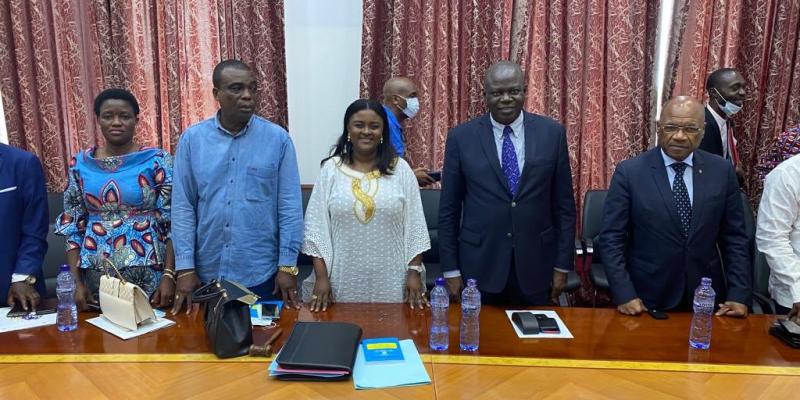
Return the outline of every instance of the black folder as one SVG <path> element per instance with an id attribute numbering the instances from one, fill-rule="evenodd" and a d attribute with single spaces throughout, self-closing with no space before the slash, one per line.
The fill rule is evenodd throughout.
<path id="1" fill-rule="evenodd" d="M 360 327 L 351 323 L 333 322 L 297 322 L 276 360 L 277 364 L 282 368 L 289 369 L 324 370 L 343 370 L 348 371 L 347 375 L 331 378 L 322 378 L 300 374 L 289 374 L 278 376 L 278 379 L 291 380 L 327 380 L 346 379 L 351 376 L 362 331 Z"/>

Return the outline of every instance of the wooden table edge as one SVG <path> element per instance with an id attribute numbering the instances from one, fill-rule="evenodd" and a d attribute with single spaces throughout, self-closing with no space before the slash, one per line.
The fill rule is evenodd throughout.
<path id="1" fill-rule="evenodd" d="M 422 362 L 430 364 L 447 364 L 493 366 L 537 367 L 560 368 L 634 370 L 670 372 L 690 372 L 711 373 L 800 376 L 800 367 L 791 367 L 748 365 L 668 362 L 608 360 L 567 359 L 549 358 L 503 357 L 433 354 L 420 354 Z M 220 359 L 209 353 L 173 354 L 16 354 L 0 355 L 0 364 L 72 363 L 262 363 L 267 364 L 272 358 L 241 357 L 226 359 Z"/>

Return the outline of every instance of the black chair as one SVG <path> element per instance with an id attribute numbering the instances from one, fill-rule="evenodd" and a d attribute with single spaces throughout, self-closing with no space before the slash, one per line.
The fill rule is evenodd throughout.
<path id="1" fill-rule="evenodd" d="M 770 297 L 768 289 L 768 283 L 770 270 L 765 258 L 764 254 L 758 251 L 755 240 L 756 224 L 754 213 L 747 196 L 743 191 L 740 191 L 740 198 L 742 202 L 745 227 L 745 232 L 747 237 L 748 253 L 751 254 L 753 270 L 753 312 L 757 314 L 774 314 L 775 307 Z"/>
<path id="2" fill-rule="evenodd" d="M 440 190 L 432 189 L 421 189 L 420 194 L 431 244 L 431 248 L 427 251 L 423 253 L 423 262 L 426 268 L 426 286 L 431 290 L 435 284 L 435 279 L 442 276 L 440 260 L 438 237 L 438 220 L 439 210 Z"/>
<path id="3" fill-rule="evenodd" d="M 581 240 L 583 243 L 585 256 L 590 262 L 589 276 L 591 281 L 595 288 L 609 289 L 609 285 L 605 269 L 603 265 L 599 252 L 595 251 L 595 246 L 599 235 L 602 229 L 602 220 L 604 203 L 607 195 L 607 190 L 588 190 L 584 196 Z"/>
<path id="4" fill-rule="evenodd" d="M 299 270 L 297 278 L 298 285 L 304 280 L 312 273 L 313 269 L 313 262 L 311 257 L 302 253 L 299 253 L 297 262 L 297 266 Z M 312 188 L 303 188 L 301 192 L 302 194 L 302 202 L 303 216 L 305 214 L 312 191 Z"/>
<path id="5" fill-rule="evenodd" d="M 43 261 L 42 270 L 46 289 L 45 298 L 56 297 L 55 289 L 56 277 L 62 264 L 66 264 L 66 237 L 54 234 L 55 222 L 58 217 L 63 210 L 63 192 L 48 192 L 47 195 L 49 222 L 47 237 L 48 248 Z"/>

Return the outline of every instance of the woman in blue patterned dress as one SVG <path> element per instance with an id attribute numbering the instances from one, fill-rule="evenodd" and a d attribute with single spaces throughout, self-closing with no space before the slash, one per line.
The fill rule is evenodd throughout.
<path id="1" fill-rule="evenodd" d="M 103 259 L 107 258 L 118 268 L 124 279 L 138 285 L 150 296 L 154 305 L 161 307 L 171 306 L 175 290 L 174 259 L 170 237 L 170 206 L 173 157 L 165 151 L 157 148 L 144 148 L 132 141 L 138 120 L 139 104 L 131 93 L 122 89 L 106 89 L 95 98 L 94 107 L 100 129 L 105 139 L 105 146 L 91 148 L 80 152 L 71 159 L 67 187 L 64 193 L 64 211 L 56 221 L 56 233 L 67 237 L 67 260 L 77 283 L 76 301 L 81 310 L 97 296 L 100 278 L 105 272 Z"/>

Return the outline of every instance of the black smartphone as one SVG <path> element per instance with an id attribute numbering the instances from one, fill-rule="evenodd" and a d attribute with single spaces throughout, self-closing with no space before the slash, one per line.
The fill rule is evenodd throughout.
<path id="1" fill-rule="evenodd" d="M 280 308 L 278 304 L 274 303 L 261 303 L 261 312 L 262 318 L 270 318 L 275 320 L 280 318 Z"/>
<path id="2" fill-rule="evenodd" d="M 652 309 L 648 309 L 647 312 L 651 317 L 657 320 L 664 320 L 668 319 L 668 314 L 662 311 L 660 311 Z"/>
<path id="3" fill-rule="evenodd" d="M 542 333 L 552 334 L 556 334 L 560 333 L 560 329 L 558 325 L 556 319 L 548 317 L 544 314 L 534 314 L 538 322 L 540 329 Z"/>
<path id="4" fill-rule="evenodd" d="M 441 181 L 441 170 L 436 170 L 438 171 L 432 171 L 428 172 L 428 175 L 435 181 Z"/>
<path id="5" fill-rule="evenodd" d="M 512 315 L 512 321 L 517 328 L 521 331 L 523 335 L 533 335 L 541 333 L 537 318 L 529 312 L 513 312 Z"/>
<path id="6" fill-rule="evenodd" d="M 20 304 L 16 303 L 14 307 L 8 312 L 7 317 L 10 318 L 15 318 L 22 317 L 30 313 L 33 309 L 29 309 L 28 311 L 24 310 Z M 36 308 L 36 315 L 44 315 L 56 313 L 56 308 L 50 307 L 46 307 L 42 308 Z"/>
<path id="7" fill-rule="evenodd" d="M 92 311 L 101 312 L 101 308 L 99 302 L 87 302 L 87 309 L 88 311 Z"/>

